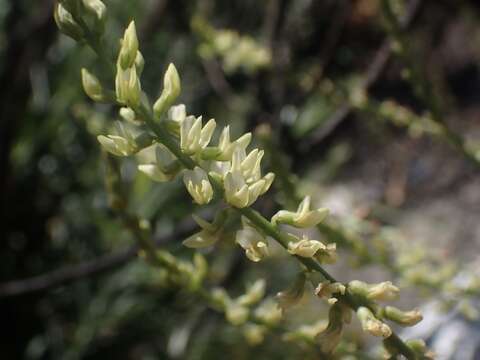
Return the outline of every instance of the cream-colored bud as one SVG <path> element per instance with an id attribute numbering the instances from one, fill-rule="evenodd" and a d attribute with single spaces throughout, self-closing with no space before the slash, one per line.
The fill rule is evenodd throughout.
<path id="1" fill-rule="evenodd" d="M 263 323 L 270 326 L 276 326 L 281 321 L 282 317 L 282 312 L 277 303 L 273 299 L 270 298 L 266 299 L 255 309 L 254 314 L 257 319 Z"/>
<path id="2" fill-rule="evenodd" d="M 392 331 L 389 326 L 378 320 L 368 308 L 362 306 L 357 309 L 357 315 L 361 323 L 363 330 L 371 334 L 371 335 L 386 338 L 391 337 Z"/>
<path id="3" fill-rule="evenodd" d="M 403 311 L 395 307 L 391 306 L 386 306 L 384 310 L 384 317 L 397 323 L 403 326 L 413 326 L 420 322 L 424 318 L 419 310 Z"/>
<path id="4" fill-rule="evenodd" d="M 306 196 L 299 206 L 296 212 L 281 210 L 276 214 L 272 218 L 272 223 L 283 223 L 294 226 L 300 228 L 306 228 L 315 226 L 322 221 L 327 217 L 329 212 L 327 208 L 322 208 L 314 210 L 310 210 L 310 206 L 311 202 L 310 196 Z"/>
<path id="5" fill-rule="evenodd" d="M 175 101 L 181 93 L 181 83 L 179 75 L 177 70 L 173 63 L 170 63 L 164 76 L 164 86 L 161 95 L 154 105 L 154 113 L 157 118 L 161 117 Z"/>
<path id="6" fill-rule="evenodd" d="M 98 33 L 103 33 L 106 17 L 106 12 L 107 10 L 105 4 L 100 0 L 82 0 L 85 9 L 95 17 L 95 28 L 94 30 Z"/>
<path id="7" fill-rule="evenodd" d="M 265 293 L 265 289 L 266 283 L 264 279 L 258 279 L 252 284 L 248 287 L 246 293 L 238 298 L 236 301 L 243 306 L 250 306 L 260 301 L 263 297 Z"/>
<path id="8" fill-rule="evenodd" d="M 243 333 L 245 337 L 245 338 L 250 345 L 253 346 L 261 344 L 264 340 L 267 329 L 265 326 L 255 324 L 251 323 L 253 324 L 246 324 L 243 328 Z"/>
<path id="9" fill-rule="evenodd" d="M 103 148 L 108 152 L 114 155 L 119 156 L 129 156 L 134 154 L 139 150 L 131 142 L 121 136 L 111 135 L 103 136 L 105 135 L 101 135 L 97 137 L 97 138 Z"/>
<path id="10" fill-rule="evenodd" d="M 137 56 L 137 52 L 139 48 L 139 45 L 136 30 L 135 23 L 133 20 L 129 25 L 125 31 L 120 50 L 119 57 L 119 64 L 122 69 L 125 70 L 133 67 L 135 63 Z"/>
<path id="11" fill-rule="evenodd" d="M 236 326 L 244 324 L 248 319 L 249 313 L 249 309 L 235 302 L 231 302 L 233 303 L 228 304 L 226 308 L 225 314 L 227 319 L 231 324 Z"/>
<path id="12" fill-rule="evenodd" d="M 213 189 L 208 178 L 208 176 L 204 170 L 197 166 L 192 170 L 185 170 L 183 179 L 186 187 L 188 191 L 196 203 L 200 205 L 208 204 L 211 200 L 213 196 Z"/>
<path id="13" fill-rule="evenodd" d="M 140 83 L 135 66 L 125 69 L 123 69 L 119 66 L 117 66 L 117 73 L 115 81 L 116 89 L 116 94 L 118 102 L 126 105 L 131 108 L 136 108 L 140 103 L 142 92 Z"/>
<path id="14" fill-rule="evenodd" d="M 135 68 L 136 66 L 138 76 L 141 76 L 141 73 L 142 75 L 145 63 L 144 57 L 140 51 L 137 51 L 137 55 L 135 59 Z"/>
<path id="15" fill-rule="evenodd" d="M 60 3 L 56 3 L 54 10 L 54 18 L 57 25 L 60 31 L 64 34 L 72 38 L 77 41 L 82 41 L 84 38 L 84 32 L 77 22 L 75 22 L 73 18 L 71 13 L 64 7 L 64 5 Z"/>
<path id="16" fill-rule="evenodd" d="M 101 102 L 106 100 L 102 85 L 97 77 L 84 68 L 82 68 L 81 72 L 82 80 L 82 84 L 85 92 L 93 101 Z"/>
<path id="17" fill-rule="evenodd" d="M 236 236 L 236 241 L 245 251 L 247 257 L 252 261 L 257 262 L 265 258 L 268 254 L 268 249 L 267 240 L 254 228 L 245 224 L 242 230 L 237 231 Z"/>
<path id="18" fill-rule="evenodd" d="M 348 285 L 348 290 L 353 294 L 364 297 L 370 300 L 384 301 L 388 301 L 393 300 L 397 298 L 400 290 L 389 281 L 376 284 L 369 284 L 356 280 L 352 280 Z"/>
<path id="19" fill-rule="evenodd" d="M 130 108 L 126 107 L 122 107 L 119 111 L 119 115 L 126 121 L 130 122 L 131 123 L 137 123 L 136 115 L 134 111 Z"/>

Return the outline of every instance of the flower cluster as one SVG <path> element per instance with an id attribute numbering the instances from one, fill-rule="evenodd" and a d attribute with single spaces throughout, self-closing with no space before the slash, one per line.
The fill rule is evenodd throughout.
<path id="1" fill-rule="evenodd" d="M 303 229 L 318 225 L 328 214 L 327 209 L 311 209 L 311 199 L 307 195 L 296 211 L 279 210 L 269 221 L 250 208 L 260 196 L 268 191 L 275 177 L 273 173 L 262 174 L 261 162 L 265 152 L 258 149 L 247 150 L 251 140 L 251 134 L 247 133 L 232 141 L 228 125 L 223 129 L 216 145 L 211 144 L 216 127 L 214 118 L 204 123 L 202 116 L 188 115 L 185 105 L 174 105 L 181 92 L 180 77 L 174 65 L 170 63 L 164 76 L 162 93 L 152 107 L 141 87 L 140 77 L 144 66 L 143 56 L 140 52 L 135 26 L 133 21 L 125 31 L 116 63 L 115 91 L 105 90 L 100 80 L 86 69 L 82 70 L 82 81 L 86 94 L 95 101 L 113 101 L 122 106 L 116 134 L 99 135 L 98 140 L 105 150 L 116 156 L 131 156 L 145 149 L 153 150 L 156 159 L 139 165 L 137 169 L 156 181 L 165 182 L 181 175 L 186 188 L 195 203 L 202 205 L 210 203 L 216 194 L 222 195 L 226 203 L 242 215 L 242 228 L 236 232 L 235 240 L 245 251 L 246 256 L 256 263 L 268 255 L 267 234 L 275 239 L 310 270 L 317 270 L 330 280 L 320 284 L 315 291 L 316 295 L 327 299 L 330 305 L 328 326 L 317 326 L 311 330 L 324 353 L 331 353 L 340 341 L 345 323 L 349 323 L 354 308 L 365 332 L 388 339 L 393 331 L 383 321 L 388 319 L 406 327 L 421 321 L 421 314 L 416 310 L 404 312 L 391 306 L 383 308 L 373 302 L 393 300 L 400 290 L 389 282 L 374 284 L 353 281 L 346 285 L 339 283 L 321 268 L 321 264 L 336 262 L 336 245 L 310 239 L 304 233 L 301 237 L 281 231 L 279 227 L 285 225 Z M 278 294 L 277 299 L 281 306 L 270 298 L 264 300 L 254 309 L 250 308 L 263 300 L 265 284 L 258 281 L 250 287 L 246 294 L 232 300 L 223 290 L 214 291 L 209 299 L 226 312 L 227 319 L 234 325 L 245 325 L 246 336 L 254 343 L 263 337 L 263 329 L 256 324 L 247 323 L 250 317 L 268 327 L 275 327 L 281 319 L 282 311 L 295 303 L 302 297 L 305 286 L 305 274 L 301 274 L 291 288 Z M 78 40 L 89 41 L 90 33 L 85 31 L 85 24 L 76 20 L 79 9 L 90 15 L 92 27 L 100 32 L 105 10 L 100 0 L 61 0 L 56 7 L 56 20 L 63 32 Z M 210 246 L 221 240 L 229 213 L 225 208 L 219 212 L 211 223 L 198 217 L 193 217 L 202 230 L 183 241 L 185 246 L 195 248 Z M 187 287 L 193 289 L 198 287 L 206 273 L 206 262 L 198 256 L 193 265 L 178 263 L 167 253 L 156 253 L 153 248 L 154 258 L 174 269 L 177 283 L 185 282 L 184 275 L 192 280 Z M 416 344 L 419 353 L 425 351 L 420 344 Z M 400 349 L 401 354 L 405 355 L 405 349 Z M 410 350 L 415 352 L 413 343 Z"/>

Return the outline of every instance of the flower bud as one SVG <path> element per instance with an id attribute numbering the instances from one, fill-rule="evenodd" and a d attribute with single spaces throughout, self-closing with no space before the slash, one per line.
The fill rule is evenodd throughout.
<path id="1" fill-rule="evenodd" d="M 251 323 L 250 324 L 246 324 L 243 328 L 243 333 L 249 345 L 253 346 L 261 344 L 264 340 L 266 331 L 268 329 L 264 326 Z"/>
<path id="2" fill-rule="evenodd" d="M 211 200 L 213 196 L 213 189 L 206 173 L 204 170 L 197 166 L 192 170 L 185 170 L 183 179 L 186 187 L 188 191 L 196 203 L 200 205 L 208 204 Z"/>
<path id="3" fill-rule="evenodd" d="M 119 156 L 129 156 L 135 154 L 138 150 L 133 143 L 120 136 L 112 135 L 103 136 L 105 135 L 99 135 L 97 138 L 103 148 L 108 152 L 114 155 Z"/>
<path id="4" fill-rule="evenodd" d="M 256 303 L 262 299 L 265 293 L 265 286 L 266 284 L 264 279 L 259 279 L 249 286 L 246 293 L 238 298 L 237 301 L 240 305 L 245 306 L 250 306 Z"/>
<path id="5" fill-rule="evenodd" d="M 433 360 L 435 356 L 434 352 L 429 351 L 424 341 L 422 340 L 416 339 L 406 340 L 406 344 L 412 349 L 415 354 L 423 359 L 428 360 Z"/>
<path id="6" fill-rule="evenodd" d="M 159 119 L 176 100 L 180 94 L 181 90 L 181 84 L 179 75 L 173 63 L 170 63 L 164 76 L 164 87 L 161 95 L 154 105 L 154 112 L 155 116 Z"/>
<path id="7" fill-rule="evenodd" d="M 231 302 L 233 303 L 228 304 L 226 308 L 225 314 L 227 319 L 231 324 L 236 326 L 244 324 L 247 320 L 249 315 L 249 309 L 235 302 Z"/>
<path id="8" fill-rule="evenodd" d="M 115 81 L 116 89 L 116 94 L 118 102 L 126 105 L 131 108 L 136 108 L 140 104 L 141 96 L 142 95 L 140 81 L 137 75 L 135 66 L 131 67 L 127 69 L 122 69 L 121 66 L 117 66 L 117 73 Z"/>
<path id="9" fill-rule="evenodd" d="M 106 100 L 103 88 L 98 78 L 91 73 L 86 69 L 82 68 L 81 72 L 82 80 L 82 84 L 85 92 L 93 101 L 101 102 Z"/>
<path id="10" fill-rule="evenodd" d="M 393 321 L 403 326 L 413 326 L 420 322 L 424 318 L 419 310 L 406 311 L 402 311 L 396 307 L 390 306 L 386 306 L 383 314 L 385 318 Z"/>
<path id="11" fill-rule="evenodd" d="M 104 32 L 105 21 L 106 17 L 106 7 L 104 3 L 100 0 L 82 0 L 84 5 L 85 9 L 95 17 L 94 27 L 96 33 L 101 34 Z"/>
<path id="12" fill-rule="evenodd" d="M 353 294 L 364 297 L 369 300 L 384 301 L 388 301 L 393 300 L 397 298 L 400 290 L 389 281 L 376 284 L 368 284 L 357 280 L 353 280 L 348 285 L 348 290 Z"/>
<path id="13" fill-rule="evenodd" d="M 275 301 L 270 298 L 263 301 L 255 310 L 254 314 L 256 319 L 269 326 L 276 326 L 281 321 L 282 317 L 282 312 Z"/>
<path id="14" fill-rule="evenodd" d="M 121 68 L 124 70 L 128 69 L 134 66 L 139 46 L 136 30 L 135 23 L 133 20 L 129 25 L 124 34 L 119 55 L 119 60 L 118 62 Z"/>
<path id="15" fill-rule="evenodd" d="M 119 111 L 119 115 L 126 121 L 136 124 L 138 121 L 137 122 L 135 111 L 130 108 L 126 107 L 122 107 Z"/>
<path id="16" fill-rule="evenodd" d="M 391 337 L 392 331 L 389 326 L 378 320 L 368 308 L 360 306 L 357 310 L 357 315 L 361 323 L 363 330 L 369 333 L 374 336 L 386 338 Z"/>
<path id="17" fill-rule="evenodd" d="M 311 200 L 309 196 L 306 196 L 299 206 L 296 212 L 281 210 L 271 218 L 273 224 L 279 223 L 283 223 L 294 226 L 300 228 L 306 228 L 315 226 L 326 218 L 329 212 L 327 208 L 322 208 L 315 210 L 310 210 L 310 206 Z"/>
<path id="18" fill-rule="evenodd" d="M 64 34 L 72 38 L 77 41 L 82 41 L 84 38 L 84 32 L 82 28 L 74 20 L 71 13 L 67 11 L 63 4 L 57 3 L 54 9 L 54 18 L 57 25 L 60 31 Z"/>

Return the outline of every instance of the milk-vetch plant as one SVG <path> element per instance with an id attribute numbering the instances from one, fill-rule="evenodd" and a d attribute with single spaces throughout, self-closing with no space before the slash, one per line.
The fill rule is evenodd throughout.
<path id="1" fill-rule="evenodd" d="M 154 148 L 155 162 L 138 164 L 138 169 L 155 181 L 164 182 L 181 177 L 194 202 L 199 205 L 209 204 L 216 199 L 223 199 L 229 211 L 222 208 L 211 223 L 198 217 L 194 217 L 201 230 L 184 241 L 185 246 L 197 248 L 213 245 L 222 239 L 224 221 L 231 213 L 241 217 L 242 228 L 236 232 L 235 240 L 250 260 L 257 263 L 269 255 L 270 241 L 277 242 L 302 265 L 306 272 L 317 272 L 324 278 L 315 291 L 318 297 L 326 299 L 330 305 L 328 325 L 315 336 L 322 354 L 331 354 L 341 339 L 345 326 L 355 311 L 365 332 L 384 339 L 385 346 L 393 358 L 400 354 L 409 359 L 429 358 L 424 345 L 406 343 L 396 335 L 386 321 L 392 321 L 405 326 L 412 326 L 422 318 L 418 311 L 404 312 L 396 308 L 379 306 L 376 301 L 390 301 L 398 296 L 399 289 L 389 282 L 369 284 L 356 280 L 344 283 L 338 281 L 323 267 L 337 260 L 336 246 L 309 238 L 305 233 L 300 236 L 290 233 L 287 227 L 300 229 L 316 226 L 324 220 L 328 213 L 327 209 L 312 209 L 310 198 L 306 196 L 296 211 L 279 210 L 270 220 L 252 208 L 253 204 L 270 189 L 275 177 L 273 173 L 262 174 L 261 162 L 265 151 L 257 149 L 248 150 L 252 135 L 248 133 L 232 141 L 229 126 L 223 129 L 217 144 L 211 144 L 217 122 L 213 119 L 206 121 L 200 116 L 189 115 L 185 105 L 174 105 L 181 91 L 180 75 L 173 64 L 169 65 L 165 73 L 162 93 L 152 106 L 140 80 L 144 64 L 134 22 L 130 23 L 125 32 L 115 61 L 106 55 L 102 39 L 106 10 L 101 0 L 61 0 L 56 4 L 55 17 L 61 31 L 76 40 L 90 46 L 106 66 L 113 71 L 114 84 L 103 82 L 90 71 L 82 69 L 82 80 L 85 91 L 92 100 L 110 103 L 120 106 L 120 119 L 116 134 L 99 135 L 98 140 L 104 150 L 117 157 L 131 156 L 146 148 Z M 228 320 L 234 324 L 245 324 L 249 316 L 248 307 L 262 299 L 261 284 L 254 285 L 245 297 L 233 300 L 223 292 L 205 293 L 197 281 L 189 283 L 188 279 L 195 279 L 195 267 L 180 263 L 170 254 L 155 248 L 148 234 L 148 226 L 121 210 L 126 224 L 132 229 L 150 262 L 177 275 L 177 284 L 185 286 L 189 284 L 212 306 L 223 306 Z M 265 325 L 276 325 L 282 313 L 273 301 L 266 301 L 254 311 L 255 318 Z M 282 292 L 278 297 L 282 309 L 296 302 L 302 290 L 302 282 L 298 281 L 294 290 Z M 204 272 L 203 260 L 196 260 L 198 273 Z M 259 335 L 260 330 L 256 327 L 253 333 Z"/>

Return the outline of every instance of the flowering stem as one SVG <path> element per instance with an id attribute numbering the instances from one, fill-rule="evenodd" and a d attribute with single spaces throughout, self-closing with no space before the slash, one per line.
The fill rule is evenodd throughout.
<path id="1" fill-rule="evenodd" d="M 138 108 L 134 109 L 145 122 L 152 132 L 156 135 L 157 141 L 167 147 L 178 159 L 185 168 L 192 169 L 197 165 L 194 160 L 182 152 L 179 146 L 164 128 L 163 125 L 158 123 L 149 109 L 141 104 Z M 122 217 L 127 225 L 132 231 L 150 260 L 155 264 L 171 270 L 178 271 L 169 260 L 159 254 L 155 246 L 136 218 L 123 213 Z M 281 231 L 258 212 L 248 207 L 244 208 L 233 208 L 248 219 L 257 227 L 280 244 L 283 248 L 288 248 L 289 239 L 287 235 Z M 408 359 L 417 359 L 415 354 L 394 332 L 390 337 L 385 340 L 388 344 L 395 348 Z M 337 280 L 326 271 L 316 260 L 295 256 L 308 270 L 319 272 L 327 280 L 331 282 L 337 282 Z M 344 295 L 339 296 L 339 300 L 342 301 L 353 310 L 363 305 L 373 310 L 372 304 L 361 301 L 347 291 Z M 102 49 L 98 47 L 98 42 L 93 42 L 90 36 L 86 36 L 87 42 L 90 46 L 105 63 L 111 63 Z M 217 192 L 223 194 L 223 184 L 215 178 L 210 177 L 210 181 Z M 207 290 L 196 292 L 208 302 L 214 301 Z"/>

